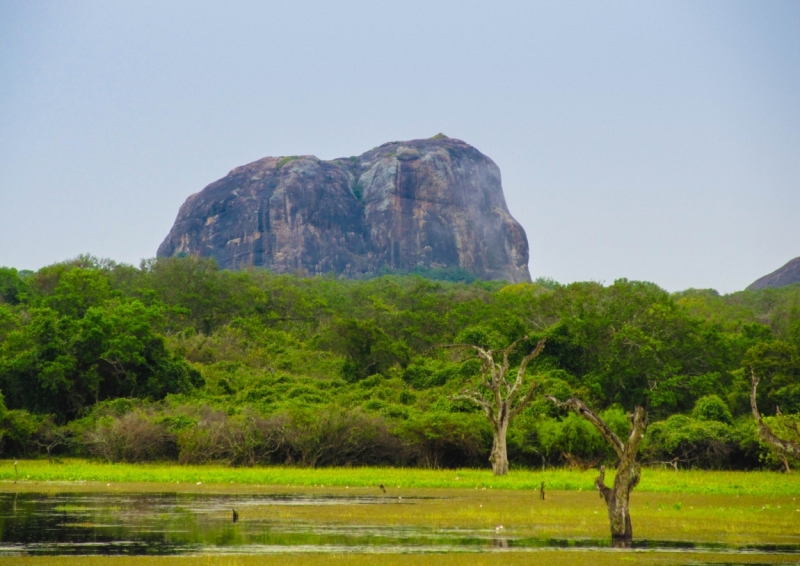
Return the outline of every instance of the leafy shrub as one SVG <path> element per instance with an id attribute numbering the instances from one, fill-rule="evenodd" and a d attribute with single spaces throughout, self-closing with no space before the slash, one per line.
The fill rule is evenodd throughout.
<path id="1" fill-rule="evenodd" d="M 570 412 L 561 420 L 550 418 L 542 419 L 536 427 L 536 436 L 541 447 L 542 454 L 551 462 L 564 462 L 571 466 L 584 468 L 596 465 L 601 462 L 614 457 L 612 449 L 602 437 L 594 426 L 583 418 Z M 624 412 L 619 409 L 612 409 L 601 413 L 601 417 L 617 433 L 626 435 L 630 428 Z"/>
<path id="2" fill-rule="evenodd" d="M 410 355 L 409 348 L 401 341 L 393 340 L 375 321 L 369 320 L 346 319 L 339 322 L 336 326 L 336 341 L 345 358 L 342 367 L 342 377 L 349 382 L 355 382 L 375 374 L 385 374 L 389 368 L 395 365 L 406 366 Z"/>
<path id="3" fill-rule="evenodd" d="M 23 410 L 8 410 L 6 406 L 2 393 L 0 393 L 0 447 L 6 454 L 15 456 L 23 454 L 30 451 L 31 447 L 31 440 L 36 431 L 40 426 L 42 419 Z"/>
<path id="4" fill-rule="evenodd" d="M 732 416 L 728 407 L 717 395 L 709 395 L 699 398 L 696 402 L 692 414 L 693 418 L 703 421 L 716 421 L 728 424 L 732 423 Z"/>
<path id="5" fill-rule="evenodd" d="M 471 413 L 454 413 L 439 411 L 430 411 L 422 413 L 418 413 L 398 425 L 396 432 L 405 443 L 410 461 L 425 468 L 453 468 L 474 465 L 485 465 L 488 457 L 488 446 L 492 437 L 485 419 L 482 415 Z"/>
<path id="6" fill-rule="evenodd" d="M 672 462 L 693 467 L 730 467 L 734 456 L 741 451 L 740 446 L 744 431 L 718 420 L 701 420 L 682 415 L 674 415 L 663 421 L 654 423 L 648 428 L 643 451 L 651 461 Z"/>
<path id="7" fill-rule="evenodd" d="M 764 421 L 778 437 L 800 445 L 800 415 L 781 415 L 772 417 L 765 417 Z M 797 468 L 800 464 L 800 458 L 793 457 L 782 452 L 778 452 L 773 446 L 767 444 L 759 437 L 757 437 L 760 448 L 760 458 L 762 462 L 775 469 L 785 469 L 784 457 L 791 468 Z"/>
<path id="8" fill-rule="evenodd" d="M 67 426 L 58 426 L 53 417 L 49 416 L 42 419 L 32 436 L 28 445 L 36 447 L 37 451 L 42 452 L 47 455 L 48 461 L 55 455 L 66 452 L 72 449 L 75 442 L 75 431 L 73 427 Z"/>
<path id="9" fill-rule="evenodd" d="M 12 268 L 0 267 L 0 303 L 4 302 L 13 305 L 18 304 L 27 292 L 27 285 L 19 276 L 17 270 Z"/>
<path id="10" fill-rule="evenodd" d="M 410 365 L 403 371 L 402 378 L 404 381 L 416 389 L 426 389 L 445 385 L 449 381 L 464 377 L 463 372 L 459 365 L 438 360 L 431 360 L 423 359 L 416 363 Z"/>
<path id="11" fill-rule="evenodd" d="M 15 455 L 19 455 L 31 452 L 34 447 L 33 439 L 42 422 L 42 417 L 32 415 L 26 411 L 22 410 L 10 410 L 4 413 L 1 424 L 0 439 L 2 442 L 2 449 L 6 454 Z"/>

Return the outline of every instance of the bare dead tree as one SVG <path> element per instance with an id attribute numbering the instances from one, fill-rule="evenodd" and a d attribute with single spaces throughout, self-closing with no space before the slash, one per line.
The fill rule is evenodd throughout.
<path id="1" fill-rule="evenodd" d="M 454 344 L 442 346 L 444 348 L 462 349 L 474 349 L 477 358 L 481 360 L 482 366 L 480 382 L 470 389 L 466 389 L 454 398 L 467 400 L 481 407 L 489 420 L 493 431 L 493 444 L 490 459 L 495 476 L 508 474 L 507 435 L 508 427 L 515 417 L 531 402 L 539 387 L 539 382 L 523 383 L 526 370 L 530 362 L 539 355 L 544 348 L 546 339 L 539 340 L 535 348 L 522 359 L 513 381 L 508 380 L 509 357 L 519 344 L 530 340 L 527 336 L 514 342 L 502 351 L 489 350 L 470 344 Z M 494 361 L 497 355 L 501 356 L 502 362 Z"/>
<path id="2" fill-rule="evenodd" d="M 629 417 L 632 423 L 631 432 L 625 444 L 602 419 L 577 398 L 572 398 L 562 403 L 552 396 L 545 397 L 559 407 L 570 409 L 594 425 L 606 441 L 611 445 L 619 460 L 613 488 L 608 488 L 605 484 L 605 466 L 600 466 L 600 472 L 595 484 L 607 506 L 612 538 L 612 545 L 620 547 L 630 546 L 633 534 L 629 506 L 630 493 L 639 483 L 642 468 L 636 461 L 638 450 L 646 425 L 646 413 L 642 407 L 637 407 Z"/>
<path id="3" fill-rule="evenodd" d="M 760 381 L 751 366 L 750 368 L 752 385 L 750 395 L 750 401 L 752 413 L 757 425 L 759 435 L 763 441 L 777 451 L 782 460 L 787 474 L 790 470 L 789 464 L 786 457 L 791 456 L 796 458 L 800 458 L 800 444 L 790 440 L 783 439 L 774 434 L 770 427 L 764 422 L 758 409 L 756 399 L 757 387 Z M 800 438 L 800 430 L 797 430 L 798 435 Z M 780 409 L 776 411 L 780 416 Z"/>

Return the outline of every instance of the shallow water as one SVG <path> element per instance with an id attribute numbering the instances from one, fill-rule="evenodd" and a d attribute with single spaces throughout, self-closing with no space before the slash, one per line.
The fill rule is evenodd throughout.
<path id="1" fill-rule="evenodd" d="M 534 538 L 514 533 L 513 529 L 443 528 L 378 524 L 359 524 L 278 518 L 277 511 L 282 506 L 303 506 L 321 509 L 326 506 L 423 506 L 427 500 L 421 497 L 353 496 L 286 494 L 135 493 L 21 493 L 0 493 L 0 555 L 177 555 L 202 553 L 263 554 L 313 552 L 419 553 L 426 552 L 487 552 L 509 550 L 533 550 L 547 548 L 609 550 L 609 541 L 584 538 Z M 800 553 L 800 545 L 759 545 L 737 546 L 706 542 L 641 540 L 634 543 L 634 549 L 671 551 L 708 550 L 725 553 L 762 552 Z M 233 508 L 238 512 L 239 522 L 232 522 Z"/>

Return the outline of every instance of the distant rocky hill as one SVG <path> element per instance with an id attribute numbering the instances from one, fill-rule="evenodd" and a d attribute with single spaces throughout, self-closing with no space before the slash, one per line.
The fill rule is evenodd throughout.
<path id="1" fill-rule="evenodd" d="M 748 290 L 758 290 L 773 287 L 780 287 L 796 283 L 800 283 L 800 256 L 792 260 L 777 270 L 765 276 L 760 278 L 746 288 Z"/>
<path id="2" fill-rule="evenodd" d="M 493 161 L 468 144 L 441 134 L 429 139 L 386 143 L 357 157 L 324 161 L 312 156 L 268 157 L 237 168 L 185 201 L 168 236 L 158 249 L 158 257 L 182 254 L 214 258 L 222 268 L 233 269 L 258 265 L 279 272 L 334 273 L 338 275 L 357 276 L 376 272 L 382 268 L 407 271 L 421 265 L 427 268 L 461 268 L 481 279 L 503 279 L 511 282 L 530 281 L 526 232 L 508 211 L 502 190 L 500 171 Z"/>

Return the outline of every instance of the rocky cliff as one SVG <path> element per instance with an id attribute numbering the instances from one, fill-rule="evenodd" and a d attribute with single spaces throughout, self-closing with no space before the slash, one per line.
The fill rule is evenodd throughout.
<path id="1" fill-rule="evenodd" d="M 758 290 L 773 287 L 780 287 L 796 283 L 800 283 L 800 257 L 792 260 L 777 270 L 765 276 L 760 278 L 746 288 L 748 290 Z"/>
<path id="2" fill-rule="evenodd" d="M 406 271 L 418 266 L 463 269 L 482 279 L 503 279 L 513 282 L 528 281 L 528 245 L 524 230 L 508 211 L 502 190 L 500 172 L 494 162 L 467 143 L 440 135 L 430 139 L 388 143 L 355 157 L 324 161 L 312 156 L 268 157 L 237 168 L 185 201 L 168 236 L 158 249 L 158 257 L 184 254 L 214 258 L 222 268 L 233 269 L 258 265 L 279 272 L 333 273 L 350 277 L 376 272 L 383 267 Z"/>

